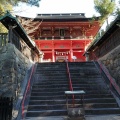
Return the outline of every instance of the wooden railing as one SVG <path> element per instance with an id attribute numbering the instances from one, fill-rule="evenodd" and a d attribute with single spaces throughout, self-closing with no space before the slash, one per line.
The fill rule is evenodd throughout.
<path id="1" fill-rule="evenodd" d="M 12 30 L 10 37 L 12 38 L 9 38 L 8 33 L 0 33 L 0 47 L 4 46 L 8 43 L 10 43 L 14 44 L 17 49 L 21 51 L 21 49 L 20 38 L 18 34 L 13 31 Z"/>
<path id="2" fill-rule="evenodd" d="M 0 33 L 0 47 L 5 46 L 8 42 L 8 34 L 6 33 Z"/>
<path id="3" fill-rule="evenodd" d="M 12 114 L 13 102 L 13 98 L 11 97 L 12 98 L 6 97 L 1 97 L 0 100 L 0 120 L 11 120 L 12 118 Z"/>
<path id="4" fill-rule="evenodd" d="M 14 44 L 16 48 L 20 51 L 21 51 L 21 45 L 20 41 L 21 39 L 17 33 L 13 30 L 12 31 L 12 32 L 10 36 L 11 36 L 11 37 L 9 41 L 10 43 Z"/>

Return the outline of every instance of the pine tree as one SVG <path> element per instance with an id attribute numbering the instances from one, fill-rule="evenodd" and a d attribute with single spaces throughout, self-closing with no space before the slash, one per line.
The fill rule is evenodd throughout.
<path id="1" fill-rule="evenodd" d="M 100 21 L 102 25 L 106 19 L 107 20 L 109 15 L 111 15 L 115 9 L 115 2 L 110 0 L 94 0 L 95 8 L 95 9 L 100 15 Z"/>
<path id="2" fill-rule="evenodd" d="M 16 5 L 17 5 L 18 2 L 25 2 L 31 5 L 39 6 L 39 1 L 41 0 L 0 0 L 0 16 L 4 15 L 6 11 L 11 11 L 13 6 Z M 0 33 L 7 33 L 7 29 L 0 23 Z"/>

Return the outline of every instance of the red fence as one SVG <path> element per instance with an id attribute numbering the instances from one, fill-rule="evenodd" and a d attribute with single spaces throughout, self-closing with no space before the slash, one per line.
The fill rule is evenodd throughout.
<path id="1" fill-rule="evenodd" d="M 27 99 L 29 94 L 31 90 L 31 86 L 33 81 L 32 82 L 32 77 L 35 69 L 35 65 L 33 65 L 30 75 L 27 86 L 25 92 L 22 102 L 22 119 L 24 119 L 25 115 L 25 105 L 26 99 Z"/>

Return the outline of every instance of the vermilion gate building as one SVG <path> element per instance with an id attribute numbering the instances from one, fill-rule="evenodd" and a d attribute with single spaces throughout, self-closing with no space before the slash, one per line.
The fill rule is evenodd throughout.
<path id="1" fill-rule="evenodd" d="M 53 62 L 57 61 L 61 62 L 67 59 L 67 60 L 71 62 L 74 61 L 85 61 L 85 56 L 83 56 L 84 53 L 86 48 L 92 41 L 98 31 L 100 27 L 99 25 L 98 18 L 94 18 L 94 20 L 91 18 L 86 18 L 84 14 L 85 13 L 78 13 L 74 14 L 38 14 L 36 18 L 31 22 L 31 27 L 28 28 L 33 30 L 28 34 L 35 40 L 35 42 L 40 50 L 43 52 L 43 62 Z"/>

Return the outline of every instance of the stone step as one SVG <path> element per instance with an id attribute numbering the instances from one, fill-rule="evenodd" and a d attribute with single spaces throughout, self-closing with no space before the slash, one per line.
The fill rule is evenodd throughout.
<path id="1" fill-rule="evenodd" d="M 41 84 L 43 85 L 46 84 L 44 85 L 49 84 L 69 84 L 69 80 L 65 79 L 67 80 L 63 79 L 65 80 L 48 80 L 42 79 L 44 80 L 36 80 L 34 83 L 34 85 L 41 85 Z M 84 81 L 73 81 L 72 79 L 72 83 L 73 87 L 75 83 L 75 85 L 78 84 L 93 84 L 93 81 L 86 81 L 88 80 Z M 95 84 L 103 83 L 103 81 L 94 81 L 94 85 Z"/>
<path id="2" fill-rule="evenodd" d="M 44 73 L 49 72 L 53 72 L 56 71 L 54 72 L 58 71 L 60 72 L 61 71 L 65 71 L 66 72 L 67 71 L 66 67 L 59 68 L 55 68 L 54 66 L 52 67 L 48 67 L 38 68 L 37 67 L 36 72 L 40 72 L 39 71 L 42 73 L 43 71 Z"/>
<path id="3" fill-rule="evenodd" d="M 54 80 L 47 80 L 43 79 L 45 80 L 39 80 L 34 82 L 34 85 L 37 85 L 46 84 L 44 85 L 49 84 L 60 84 L 58 83 L 63 84 L 68 84 L 69 82 L 69 80 L 65 79 L 67 80 L 59 79 L 58 81 L 56 80 L 52 81 Z"/>
<path id="4" fill-rule="evenodd" d="M 57 63 L 51 64 L 50 63 L 46 64 L 42 63 L 43 64 L 37 64 L 37 67 L 41 67 L 46 66 L 46 67 L 51 66 L 59 67 L 60 66 L 66 66 L 66 63 L 61 63 L 63 64 L 58 63 L 57 65 Z"/>
<path id="5" fill-rule="evenodd" d="M 91 81 L 87 80 L 89 81 L 85 80 L 75 80 L 71 78 L 72 84 L 72 85 L 76 84 L 74 85 L 79 84 L 83 84 L 84 85 L 85 84 L 90 85 L 88 84 L 93 85 L 95 85 L 98 84 L 96 85 L 103 84 L 107 85 L 103 82 L 105 81 L 99 81 L 101 80 L 97 81 L 98 80 L 94 81 Z M 67 80 L 65 81 L 70 81 L 68 80 Z M 51 80 L 51 82 L 52 82 L 52 81 Z"/>
<path id="6" fill-rule="evenodd" d="M 90 104 L 92 103 L 88 104 L 90 103 L 86 104 L 84 104 L 84 108 L 87 109 L 100 108 L 118 108 L 119 107 L 117 103 L 109 103 L 105 102 L 107 103 L 96 103 Z"/>
<path id="7" fill-rule="evenodd" d="M 100 86 L 97 86 L 97 85 L 94 87 L 90 86 L 82 87 L 83 86 L 79 87 L 77 85 L 77 87 L 73 85 L 73 90 L 108 90 L 108 88 L 103 86 L 104 87 Z M 47 87 L 48 88 L 44 87 L 39 87 L 35 86 L 37 87 L 33 87 L 33 90 L 40 90 L 45 89 L 43 90 L 48 89 L 52 89 L 50 90 L 54 89 L 63 90 L 63 92 L 66 88 L 69 88 L 64 86 L 62 87 L 57 87 L 57 86 L 53 88 L 49 87 L 51 88 Z M 46 85 L 48 83 L 45 84 L 41 83 L 41 85 Z M 53 84 L 48 84 L 51 85 L 55 85 Z M 68 89 L 68 90 L 69 90 L 70 89 Z"/>
<path id="8" fill-rule="evenodd" d="M 85 115 L 102 115 L 115 114 L 120 114 L 120 108 L 100 108 L 96 109 L 86 109 L 85 111 Z"/>
<path id="9" fill-rule="evenodd" d="M 64 99 L 55 100 L 57 99 L 53 100 L 30 100 L 29 104 L 32 105 L 44 105 L 42 104 L 47 105 L 48 105 L 51 104 L 49 105 L 54 104 L 65 104 L 66 102 L 66 100 Z M 106 103 L 107 100 L 107 103 L 116 103 L 115 99 L 111 98 L 98 98 L 100 99 L 94 98 L 95 99 L 91 98 L 93 99 L 84 99 L 84 103 L 87 104 L 85 103 L 89 104 L 87 103 L 91 104 L 96 103 Z M 75 104 L 80 104 L 80 99 L 76 99 L 74 100 Z M 71 99 L 68 100 L 70 105 L 71 103 L 72 105 L 73 100 Z"/>
<path id="10" fill-rule="evenodd" d="M 84 102 L 87 103 L 106 103 L 107 100 L 107 103 L 116 103 L 116 100 L 113 98 L 90 98 L 88 99 L 84 99 Z"/>
<path id="11" fill-rule="evenodd" d="M 27 111 L 26 116 L 27 117 L 36 117 L 49 116 L 63 116 L 67 115 L 67 110 L 45 110 L 43 111 Z"/>
<path id="12" fill-rule="evenodd" d="M 31 91 L 34 92 L 39 92 L 37 93 L 42 92 L 46 92 L 47 91 L 52 92 L 56 91 L 54 92 L 60 92 L 69 91 L 69 88 L 67 87 L 65 88 L 54 88 L 48 89 L 50 88 L 45 88 L 35 89 Z"/>
<path id="13" fill-rule="evenodd" d="M 76 73 L 85 72 L 98 72 L 99 74 L 99 70 L 96 69 L 96 67 L 90 68 L 88 67 L 86 70 L 83 66 L 83 68 L 79 67 L 75 68 L 76 67 L 69 67 L 70 72 Z"/>
<path id="14" fill-rule="evenodd" d="M 70 85 L 68 84 L 61 84 L 57 83 L 59 84 L 52 84 L 46 85 L 48 84 L 44 85 L 46 84 L 41 85 L 43 84 L 39 85 L 35 85 L 35 84 L 31 87 L 36 88 L 55 88 L 68 87 Z"/>
<path id="15" fill-rule="evenodd" d="M 56 95 L 64 95 L 64 91 L 61 91 L 55 92 L 55 90 L 51 92 L 45 91 L 47 92 L 43 91 L 45 92 L 31 92 L 31 96 L 41 96 L 45 95 L 49 96 Z"/>
<path id="16" fill-rule="evenodd" d="M 28 107 L 28 111 L 32 111 L 30 110 L 34 111 L 49 110 L 57 110 L 64 109 L 62 110 L 66 109 L 66 104 L 57 104 L 55 105 L 29 105 Z M 84 108 L 87 110 L 87 109 L 91 110 L 89 109 L 100 108 L 116 108 L 119 106 L 115 103 L 94 103 L 92 104 L 84 104 Z M 76 104 L 74 107 L 76 108 L 80 108 L 83 107 L 82 104 Z M 73 107 L 73 104 L 69 104 L 70 109 L 72 107 Z"/>
<path id="17" fill-rule="evenodd" d="M 44 85 L 40 84 L 33 84 L 32 88 L 33 87 L 34 88 L 35 87 L 37 88 L 46 87 L 44 88 L 49 87 L 64 87 L 69 86 L 69 82 L 68 84 L 59 84 L 59 81 L 58 84 L 48 84 Z M 89 86 L 93 87 L 95 86 L 99 87 L 97 86 L 101 87 L 101 85 L 98 85 L 94 83 L 90 83 L 92 84 L 74 84 L 74 87 L 83 87 L 81 88 L 86 87 L 91 87 Z"/>
<path id="18" fill-rule="evenodd" d="M 61 95 L 49 96 L 44 95 L 42 96 L 32 96 L 34 95 L 30 96 L 30 100 L 50 100 L 57 99 L 55 100 L 62 99 L 66 99 L 66 96 L 65 95 Z M 102 98 L 112 98 L 114 97 L 110 94 L 87 94 L 89 95 L 84 95 L 85 100 L 86 99 L 93 98 L 99 98 L 97 99 Z M 75 99 L 80 99 L 80 96 L 76 95 L 78 96 L 75 95 L 75 97 L 74 95 Z M 72 99 L 72 96 L 68 96 L 68 99 Z"/>
<path id="19" fill-rule="evenodd" d="M 59 109 L 63 110 L 66 109 L 66 104 L 59 104 L 61 105 L 57 104 L 59 105 L 55 104 L 57 105 L 29 105 L 28 110 L 28 111 L 32 111 L 30 110 L 35 111 L 48 110 L 61 110 Z"/>
<path id="20" fill-rule="evenodd" d="M 90 62 L 68 62 L 68 65 L 71 66 L 86 66 L 84 65 L 89 66 L 95 66 L 93 62 L 89 61 Z"/>
<path id="21" fill-rule="evenodd" d="M 54 73 L 52 72 L 41 73 L 40 71 L 39 75 L 41 75 L 50 76 L 50 75 L 54 76 L 52 75 L 66 75 L 68 73 L 65 71 L 54 71 Z"/>
<path id="22" fill-rule="evenodd" d="M 71 75 L 71 78 L 87 78 L 85 79 L 90 78 L 97 78 L 95 79 L 103 77 L 100 75 L 93 75 L 95 74 L 91 75 L 82 75 L 74 76 L 76 75 Z"/>
<path id="23" fill-rule="evenodd" d="M 40 80 L 51 80 L 64 79 L 62 80 L 66 79 L 64 80 L 68 79 L 68 76 L 61 76 L 57 75 L 59 76 L 42 76 L 41 75 Z"/>
<path id="24" fill-rule="evenodd" d="M 47 78 L 43 78 L 39 76 L 40 77 L 36 79 L 38 80 L 34 80 L 36 81 L 35 84 L 37 85 L 38 83 L 38 85 L 42 83 L 53 83 L 64 82 L 62 83 L 67 82 L 69 81 L 68 76 L 66 79 L 60 78 L 53 78 L 51 81 L 50 79 L 46 77 Z M 101 80 L 98 79 L 94 80 L 90 80 L 86 78 L 83 79 L 79 78 L 76 79 L 75 77 L 73 80 L 72 78 L 72 84 L 88 84 L 86 83 L 91 84 L 96 84 L 100 85 L 98 84 L 102 82 L 103 83 L 104 82 L 101 78 Z"/>
<path id="25" fill-rule="evenodd" d="M 74 85 L 72 86 L 74 91 L 77 90 L 86 90 L 84 91 L 91 90 L 99 90 L 103 91 L 106 90 L 104 91 L 109 90 L 109 88 L 105 86 L 101 87 L 103 86 L 97 86 L 97 85 L 94 87 L 89 86 L 85 87 L 77 87 Z"/>
<path id="26" fill-rule="evenodd" d="M 77 80 L 83 79 L 88 80 L 86 79 L 90 78 L 93 79 L 91 78 L 98 80 L 96 79 L 100 78 L 102 77 L 99 75 L 85 75 L 83 76 L 79 75 L 77 76 L 71 75 L 71 78 Z"/>
<path id="27" fill-rule="evenodd" d="M 46 94 L 49 96 L 56 95 L 64 95 L 64 91 L 56 91 L 56 89 L 50 92 L 48 91 L 41 91 L 35 92 L 31 92 L 31 95 L 36 96 L 40 96 Z M 106 90 L 107 91 L 102 90 L 104 91 L 99 90 L 101 91 L 96 90 L 98 91 L 90 90 L 92 91 L 85 91 L 87 95 L 88 94 L 110 94 L 110 91 L 108 91 Z"/>
<path id="28" fill-rule="evenodd" d="M 34 82 L 34 85 L 37 85 L 46 84 L 44 85 L 49 84 L 68 84 L 69 80 L 58 80 L 60 81 L 54 80 L 56 81 L 50 80 L 44 80 L 40 82 Z"/>
<path id="29" fill-rule="evenodd" d="M 92 75 L 96 75 L 94 76 L 99 75 L 100 77 L 101 74 L 100 73 L 95 71 L 94 73 L 94 71 L 90 72 L 84 72 L 80 71 L 82 72 L 78 71 L 79 72 L 70 71 L 71 76 L 81 76 Z"/>
<path id="30" fill-rule="evenodd" d="M 48 63 L 44 64 L 45 63 L 39 64 L 38 62 L 37 67 L 47 66 L 45 67 L 52 66 L 56 66 L 57 67 L 62 66 L 66 66 L 66 63 L 60 63 L 62 64 L 58 63 L 53 63 L 49 64 L 51 63 L 46 64 Z"/>

